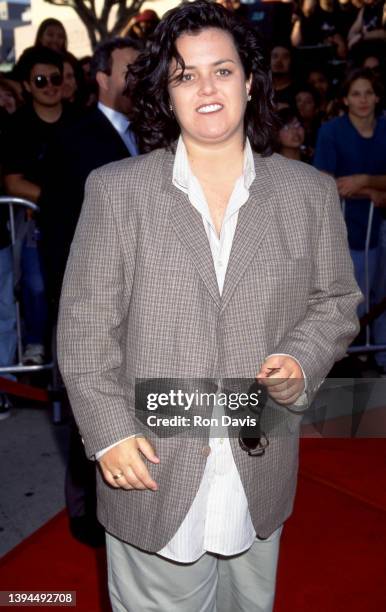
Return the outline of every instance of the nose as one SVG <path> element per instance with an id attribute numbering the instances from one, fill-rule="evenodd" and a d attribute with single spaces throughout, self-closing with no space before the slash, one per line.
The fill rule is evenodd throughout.
<path id="1" fill-rule="evenodd" d="M 203 95 L 212 95 L 216 90 L 214 75 L 210 74 L 209 75 L 205 75 L 201 77 L 200 82 L 200 86 L 199 93 Z"/>
<path id="2" fill-rule="evenodd" d="M 368 97 L 367 94 L 361 94 L 359 97 L 359 102 L 362 104 L 366 103 L 368 101 Z"/>

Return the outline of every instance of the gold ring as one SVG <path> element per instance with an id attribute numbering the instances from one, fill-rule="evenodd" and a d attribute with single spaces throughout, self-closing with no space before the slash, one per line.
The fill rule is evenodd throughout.
<path id="1" fill-rule="evenodd" d="M 124 475 L 123 472 L 119 472 L 121 473 L 112 476 L 114 480 L 118 480 L 119 479 Z"/>

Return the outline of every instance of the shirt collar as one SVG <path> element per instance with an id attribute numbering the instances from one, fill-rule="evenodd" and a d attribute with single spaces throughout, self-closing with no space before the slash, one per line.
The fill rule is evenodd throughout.
<path id="1" fill-rule="evenodd" d="M 185 191 L 188 190 L 192 174 L 185 145 L 181 136 L 180 135 L 177 146 L 173 169 L 173 184 L 177 187 Z M 244 153 L 243 182 L 245 189 L 249 190 L 250 187 L 255 178 L 255 169 L 253 153 L 248 137 L 245 142 Z"/>
<path id="2" fill-rule="evenodd" d="M 124 134 L 130 124 L 130 122 L 127 117 L 127 116 L 120 112 L 108 107 L 100 102 L 98 102 L 97 106 L 99 110 L 103 113 L 113 126 L 120 134 Z"/>

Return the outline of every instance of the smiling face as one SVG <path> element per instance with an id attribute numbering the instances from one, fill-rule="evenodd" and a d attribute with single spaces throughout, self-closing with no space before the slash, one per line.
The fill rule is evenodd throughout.
<path id="1" fill-rule="evenodd" d="M 374 116 L 376 106 L 379 100 L 378 96 L 375 93 L 372 85 L 370 81 L 364 78 L 359 78 L 354 80 L 351 85 L 347 95 L 344 99 L 344 102 L 348 108 L 349 114 L 359 119 L 370 118 Z"/>
<path id="2" fill-rule="evenodd" d="M 40 43 L 43 46 L 50 48 L 55 51 L 60 52 L 64 51 L 66 47 L 66 35 L 65 31 L 63 27 L 58 25 L 48 25 L 44 31 L 41 36 Z"/>
<path id="3" fill-rule="evenodd" d="M 246 78 L 242 64 L 231 35 L 224 31 L 214 28 L 209 28 L 194 34 L 183 34 L 177 39 L 176 46 L 178 52 L 184 60 L 185 68 L 181 80 L 175 78 L 181 75 L 181 70 L 174 60 L 170 67 L 170 75 L 169 94 L 174 113 L 180 127 L 185 144 L 219 144 L 233 141 L 242 144 L 244 139 L 244 115 L 251 82 Z"/>
<path id="4" fill-rule="evenodd" d="M 31 71 L 29 81 L 25 81 L 24 84 L 27 90 L 31 95 L 35 103 L 45 107 L 52 107 L 57 105 L 61 102 L 62 96 L 62 75 L 60 71 L 56 66 L 47 64 L 35 64 Z M 35 82 L 42 77 L 46 77 L 46 83 L 43 87 L 39 87 Z M 61 84 L 56 85 L 52 82 L 52 77 L 60 83 Z"/>

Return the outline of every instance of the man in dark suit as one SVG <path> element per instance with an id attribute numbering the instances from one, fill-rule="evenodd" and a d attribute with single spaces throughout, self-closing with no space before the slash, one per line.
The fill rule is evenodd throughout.
<path id="1" fill-rule="evenodd" d="M 133 156 L 138 153 L 134 139 L 130 132 L 130 98 L 124 94 L 127 66 L 135 61 L 141 47 L 141 42 L 125 38 L 119 38 L 102 43 L 97 49 L 92 60 L 92 68 L 99 90 L 97 106 L 68 129 L 62 131 L 50 151 L 47 178 L 40 201 L 42 216 L 43 239 L 48 290 L 52 307 L 52 316 L 55 321 L 65 266 L 84 197 L 84 188 L 87 177 L 92 170 L 110 162 Z M 73 535 L 84 542 L 93 545 L 104 544 L 104 534 L 95 517 L 95 464 L 87 460 L 79 434 L 74 422 L 72 422 L 68 466 L 66 478 L 66 500 L 70 518 L 70 524 Z"/>
<path id="2" fill-rule="evenodd" d="M 84 196 L 84 186 L 89 173 L 93 170 L 107 163 L 138 154 L 134 139 L 130 132 L 130 98 L 124 94 L 127 66 L 135 61 L 141 47 L 140 42 L 127 38 L 117 38 L 101 44 L 97 49 L 92 60 L 92 68 L 99 90 L 97 107 L 93 109 L 68 129 L 62 131 L 50 151 L 47 177 L 39 203 L 41 207 L 46 265 L 50 296 L 56 310 L 64 271 L 72 239 L 80 212 Z"/>

